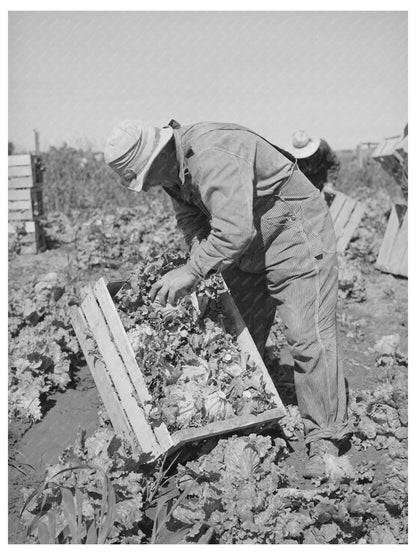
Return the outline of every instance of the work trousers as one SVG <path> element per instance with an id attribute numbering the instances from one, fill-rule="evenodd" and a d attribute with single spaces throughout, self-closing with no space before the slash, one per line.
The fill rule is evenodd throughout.
<path id="1" fill-rule="evenodd" d="M 338 269 L 334 228 L 327 206 L 319 192 L 299 170 L 295 169 L 291 178 L 273 197 L 256 199 L 254 209 L 254 218 L 257 234 L 251 245 L 238 261 L 223 272 L 224 278 L 255 342 L 262 356 L 275 315 L 276 307 L 284 324 L 290 352 L 294 361 L 294 379 L 299 409 L 304 425 L 306 443 L 325 438 L 340 441 L 348 435 L 349 429 L 346 422 L 347 400 L 345 383 L 337 336 L 336 312 L 338 284 Z"/>

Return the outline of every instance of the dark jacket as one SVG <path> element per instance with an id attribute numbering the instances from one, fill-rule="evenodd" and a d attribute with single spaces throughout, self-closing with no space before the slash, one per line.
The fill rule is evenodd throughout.
<path id="1" fill-rule="evenodd" d="M 322 190 L 325 183 L 330 182 L 334 185 L 337 180 L 339 172 L 340 166 L 339 160 L 326 141 L 322 139 L 320 141 L 320 145 L 317 151 L 309 157 L 297 160 L 299 168 L 317 189 Z"/>

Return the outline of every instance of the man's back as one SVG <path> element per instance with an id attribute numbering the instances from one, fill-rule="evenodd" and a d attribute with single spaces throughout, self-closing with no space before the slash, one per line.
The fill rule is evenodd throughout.
<path id="1" fill-rule="evenodd" d="M 284 183 L 291 175 L 294 161 L 291 155 L 279 149 L 262 137 L 249 129 L 239 125 L 230 123 L 203 122 L 190 125 L 175 130 L 182 146 L 184 157 L 184 163 L 193 178 L 200 174 L 201 165 L 214 167 L 219 164 L 224 165 L 229 159 L 237 172 L 240 166 L 244 166 L 244 171 L 250 170 L 254 197 L 272 194 L 280 184 Z"/>

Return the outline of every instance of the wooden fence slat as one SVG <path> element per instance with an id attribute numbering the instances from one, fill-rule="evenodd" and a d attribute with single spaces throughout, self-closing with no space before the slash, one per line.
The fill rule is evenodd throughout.
<path id="1" fill-rule="evenodd" d="M 32 166 L 30 163 L 29 165 L 21 166 L 9 166 L 8 171 L 8 176 L 11 177 L 21 177 L 32 176 Z"/>
<path id="2" fill-rule="evenodd" d="M 199 428 L 191 428 L 180 430 L 172 434 L 175 450 L 190 441 L 205 439 L 216 435 L 223 434 L 236 430 L 240 430 L 256 424 L 268 423 L 274 420 L 278 420 L 285 416 L 286 412 L 278 408 L 274 408 L 266 411 L 259 415 L 247 415 L 239 416 L 225 420 L 213 422 Z"/>
<path id="3" fill-rule="evenodd" d="M 286 410 L 282 402 L 274 384 L 253 339 L 252 338 L 238 309 L 230 293 L 225 293 L 221 295 L 221 303 L 226 313 L 234 324 L 237 338 L 237 342 L 240 348 L 245 352 L 250 355 L 253 360 L 262 371 L 265 384 L 265 389 L 272 394 L 277 408 L 286 414 Z"/>
<path id="4" fill-rule="evenodd" d="M 400 228 L 396 236 L 389 262 L 388 272 L 398 275 L 399 274 L 403 259 L 406 253 L 406 249 L 408 240 L 408 212 L 406 212 Z"/>
<path id="5" fill-rule="evenodd" d="M 116 388 L 131 425 L 139 443 L 145 452 L 156 454 L 160 454 L 160 448 L 152 429 L 147 421 L 144 411 L 139 405 L 139 399 L 137 399 L 133 386 L 126 372 L 125 366 L 117 351 L 109 333 L 107 327 L 104 317 L 96 300 L 91 289 L 81 305 L 89 326 L 97 342 L 97 344 L 103 356 L 106 366 Z"/>
<path id="6" fill-rule="evenodd" d="M 340 254 L 344 251 L 363 216 L 364 212 L 364 208 L 363 203 L 357 201 L 354 207 L 349 220 L 340 234 L 337 238 L 337 250 Z"/>
<path id="7" fill-rule="evenodd" d="M 23 166 L 30 165 L 31 163 L 32 158 L 30 154 L 22 154 L 20 155 L 9 155 L 8 158 L 8 166 Z"/>
<path id="8" fill-rule="evenodd" d="M 346 197 L 343 193 L 337 192 L 333 201 L 329 209 L 330 214 L 334 223 L 335 223 L 337 217 L 345 201 Z"/>
<path id="9" fill-rule="evenodd" d="M 375 266 L 379 269 L 383 271 L 388 271 L 391 254 L 396 237 L 400 226 L 396 205 L 392 207 L 386 230 L 382 243 Z"/>
<path id="10" fill-rule="evenodd" d="M 102 278 L 94 285 L 94 293 L 96 297 L 113 336 L 114 341 L 116 345 L 142 405 L 147 415 L 151 406 L 152 398 L 149 392 L 142 373 L 138 365 L 132 348 L 112 299 L 107 288 L 106 281 Z M 172 444 L 171 437 L 164 423 L 153 428 L 155 434 L 160 445 L 167 450 Z"/>
<path id="11" fill-rule="evenodd" d="M 100 395 L 113 426 L 116 433 L 120 435 L 125 434 L 130 440 L 133 438 L 130 426 L 114 388 L 105 366 L 102 361 L 95 357 L 93 353 L 95 346 L 94 340 L 89 337 L 87 324 L 81 310 L 77 307 L 70 307 L 70 314 L 73 327 L 95 382 Z"/>

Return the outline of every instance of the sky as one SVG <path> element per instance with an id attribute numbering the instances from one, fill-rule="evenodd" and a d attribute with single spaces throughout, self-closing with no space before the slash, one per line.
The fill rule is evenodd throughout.
<path id="1" fill-rule="evenodd" d="M 101 150 L 113 126 L 124 119 L 137 119 L 149 124 L 166 125 L 172 117 L 185 125 L 199 121 L 233 122 L 247 126 L 279 145 L 286 147 L 294 130 L 304 129 L 311 135 L 325 138 L 334 149 L 352 149 L 361 141 L 379 141 L 386 137 L 400 134 L 407 120 L 407 15 L 406 11 L 352 12 L 178 12 L 9 12 L 9 138 L 21 152 L 34 150 L 34 129 L 39 130 L 41 150 L 66 143 Z"/>

